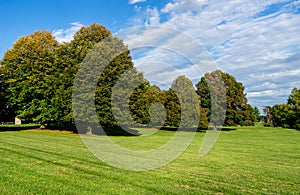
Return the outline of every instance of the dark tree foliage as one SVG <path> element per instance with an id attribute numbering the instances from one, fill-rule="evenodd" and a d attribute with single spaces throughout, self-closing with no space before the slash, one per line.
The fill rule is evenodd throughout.
<path id="1" fill-rule="evenodd" d="M 300 89 L 294 88 L 293 88 L 289 97 L 288 98 L 288 104 L 292 106 L 293 113 L 292 115 L 292 119 L 293 123 L 290 126 L 290 127 L 298 129 L 300 129 Z"/>
<path id="2" fill-rule="evenodd" d="M 270 114 L 272 118 L 272 122 L 274 126 L 280 126 L 286 128 L 291 128 L 300 129 L 300 89 L 294 88 L 293 88 L 288 98 L 287 103 L 279 104 L 274 105 L 271 109 L 271 110 Z"/>
<path id="3" fill-rule="evenodd" d="M 275 127 L 279 127 L 290 128 L 293 123 L 293 115 L 294 115 L 292 106 L 289 104 L 277 104 L 273 106 L 270 114 L 272 115 L 272 122 Z"/>
<path id="4" fill-rule="evenodd" d="M 12 122 L 14 119 L 15 115 L 15 111 L 14 107 L 10 104 L 7 98 L 7 91 L 6 93 L 7 87 L 7 83 L 6 85 L 3 79 L 4 74 L 2 73 L 3 69 L 0 64 L 0 122 Z"/>

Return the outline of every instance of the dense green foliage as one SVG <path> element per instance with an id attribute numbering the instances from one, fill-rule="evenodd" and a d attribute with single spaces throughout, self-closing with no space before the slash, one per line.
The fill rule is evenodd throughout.
<path id="1" fill-rule="evenodd" d="M 226 90 L 226 114 L 225 118 L 224 125 L 228 126 L 245 125 L 253 125 L 257 120 L 257 116 L 259 113 L 257 108 L 253 108 L 247 103 L 248 101 L 244 92 L 245 87 L 232 76 L 219 70 L 210 73 L 206 73 L 196 85 L 197 89 L 197 94 L 199 95 L 201 106 L 206 112 L 207 118 L 211 121 L 211 109 L 212 105 L 211 100 L 211 90 L 214 86 L 214 91 L 217 95 L 223 93 L 216 86 L 224 85 Z M 217 75 L 221 75 L 222 81 L 221 81 Z"/>
<path id="2" fill-rule="evenodd" d="M 2 73 L 3 69 L 0 65 L 0 116 L 1 120 L 0 122 L 9 122 L 13 121 L 14 117 L 15 117 L 14 113 L 14 109 L 12 105 L 7 98 L 7 85 L 4 81 L 3 78 L 4 74 Z"/>
<path id="3" fill-rule="evenodd" d="M 13 48 L 7 51 L 4 56 L 2 63 L 3 67 L 3 80 L 7 86 L 7 91 L 8 100 L 16 107 L 17 116 L 31 122 L 39 121 L 43 122 L 44 118 L 51 117 L 52 110 L 49 106 L 52 95 L 53 96 L 55 89 L 52 84 L 53 80 L 55 80 L 55 74 L 53 74 L 55 70 L 54 63 L 55 58 L 54 57 L 55 51 L 58 45 L 51 33 L 46 31 L 38 31 L 26 37 L 20 38 L 16 43 L 15 41 Z"/>
<path id="4" fill-rule="evenodd" d="M 6 119 L 7 112 L 12 111 L 11 115 L 16 116 L 27 122 L 38 122 L 42 124 L 57 123 L 67 124 L 73 122 L 72 101 L 72 95 L 74 80 L 79 67 L 86 56 L 96 44 L 112 34 L 101 25 L 95 24 L 88 27 L 82 27 L 75 35 L 73 40 L 69 43 L 59 44 L 49 31 L 38 31 L 28 36 L 22 37 L 14 44 L 12 49 L 8 50 L 5 54 L 1 64 L 1 80 L 0 84 L 1 112 L 1 120 Z M 111 89 L 122 73 L 133 66 L 128 50 L 115 58 L 99 77 L 98 86 L 96 92 L 96 106 L 100 122 L 104 125 L 115 125 L 116 123 L 110 110 L 110 101 Z M 13 104 L 13 108 L 8 106 Z"/>
<path id="5" fill-rule="evenodd" d="M 0 167 L 0 194 L 247 194 L 300 194 L 299 180 L 300 176 L 299 165 L 300 136 L 298 131 L 287 129 L 271 128 L 243 127 L 233 131 L 226 131 L 222 132 L 214 148 L 204 157 L 199 156 L 198 150 L 205 133 L 196 133 L 195 139 L 184 153 L 172 163 L 153 171 L 139 172 L 127 171 L 112 167 L 99 160 L 85 147 L 79 136 L 62 132 L 32 131 L 10 132 L 0 132 Z M 152 136 L 118 137 L 111 137 L 114 142 L 134 150 L 150 150 L 168 142 L 173 135 L 173 132 L 161 131 Z M 103 138 L 98 136 L 99 141 Z"/>
<path id="6" fill-rule="evenodd" d="M 199 110 L 200 112 L 199 105 L 199 101 L 196 93 L 195 92 L 192 82 L 186 77 L 184 76 L 180 76 L 176 79 L 175 79 L 172 85 L 170 90 L 172 91 L 176 94 L 180 104 L 180 116 L 181 114 L 180 123 L 180 127 L 187 128 L 197 127 L 199 122 Z"/>
<path id="7" fill-rule="evenodd" d="M 270 119 L 274 126 L 279 126 L 287 128 L 291 128 L 300 129 L 300 89 L 294 88 L 291 92 L 290 96 L 288 98 L 287 103 L 279 104 L 274 105 L 270 110 L 269 115 L 270 115 Z"/>
<path id="8" fill-rule="evenodd" d="M 227 107 L 225 125 L 252 125 L 257 121 L 258 109 L 252 107 L 248 104 L 243 85 L 232 76 L 219 70 L 205 75 L 196 86 L 196 93 L 191 81 L 183 75 L 176 78 L 169 90 L 163 91 L 157 86 L 152 86 L 134 66 L 128 49 L 121 40 L 113 37 L 108 29 L 98 24 L 92 24 L 91 26 L 83 27 L 74 35 L 74 39 L 69 43 L 58 43 L 49 31 L 38 31 L 28 36 L 22 37 L 14 43 L 12 48 L 6 52 L 1 63 L 0 73 L 1 77 L 0 88 L 1 111 L 0 116 L 1 120 L 17 117 L 26 122 L 34 122 L 42 124 L 56 124 L 69 125 L 74 123 L 74 114 L 80 122 L 88 126 L 99 121 L 103 127 L 120 126 L 130 127 L 147 124 L 151 126 L 164 126 L 178 127 L 182 124 L 186 128 L 197 126 L 206 129 L 211 121 L 212 106 L 211 99 L 218 104 L 218 93 L 222 92 L 219 84 L 225 84 Z M 108 58 L 114 50 L 123 48 L 122 52 L 110 59 Z M 74 89 L 75 77 L 85 88 Z M 74 93 L 78 95 L 78 105 L 71 104 Z M 91 103 L 95 104 L 97 118 L 92 119 L 93 111 Z M 96 77 L 97 83 L 96 88 L 87 85 Z M 211 90 L 213 86 L 217 94 L 216 99 L 211 97 Z M 92 64 L 92 68 L 88 66 L 82 69 L 83 72 L 78 72 L 84 64 Z M 218 121 L 223 122 L 223 115 L 220 111 Z M 104 67 L 100 66 L 108 60 L 110 62 Z M 216 75 L 221 75 L 221 79 L 216 80 Z M 74 108 L 83 107 L 74 113 Z M 199 121 L 194 124 L 194 120 Z M 83 78 L 84 75 L 90 76 Z"/>

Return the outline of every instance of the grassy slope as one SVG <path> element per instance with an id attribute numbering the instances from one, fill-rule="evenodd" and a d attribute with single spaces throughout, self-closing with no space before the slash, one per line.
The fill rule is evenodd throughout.
<path id="1" fill-rule="evenodd" d="M 204 133 L 198 133 L 187 151 L 176 160 L 166 166 L 156 170 L 144 172 L 134 172 L 117 169 L 107 165 L 96 158 L 86 149 L 78 135 L 61 132 L 56 133 L 43 131 L 0 132 L 0 194 L 9 194 L 14 193 L 25 194 L 81 194 L 85 193 L 92 194 L 131 194 L 135 193 L 142 194 L 200 194 L 240 194 L 244 193 L 265 194 L 299 194 L 300 182 L 300 132 L 295 130 L 266 128 L 240 128 L 234 131 L 222 132 L 215 147 L 204 158 L 197 155 Z M 113 137 L 112 139 L 122 145 L 133 149 L 150 148 L 156 147 L 170 139 L 172 132 L 162 131 L 150 137 Z"/>

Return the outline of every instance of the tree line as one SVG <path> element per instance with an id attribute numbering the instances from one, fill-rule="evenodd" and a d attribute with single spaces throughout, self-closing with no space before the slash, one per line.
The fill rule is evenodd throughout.
<path id="1" fill-rule="evenodd" d="M 300 129 L 300 89 L 294 88 L 293 88 L 290 95 L 289 96 L 286 103 L 278 104 L 277 104 L 273 106 L 268 106 L 264 107 L 265 117 L 265 126 L 283 127 L 286 128 Z"/>
<path id="2" fill-rule="evenodd" d="M 87 82 L 86 78 L 80 78 L 79 67 L 88 54 L 90 59 L 105 60 L 97 58 L 96 53 L 93 57 L 91 50 L 101 41 L 112 36 L 111 32 L 98 23 L 90 26 L 81 28 L 74 36 L 73 41 L 62 43 L 57 42 L 51 33 L 47 31 L 37 31 L 27 36 L 22 37 L 16 41 L 11 49 L 7 50 L 1 62 L 0 71 L 0 109 L 0 118 L 4 121 L 8 121 L 16 117 L 27 123 L 54 124 L 61 124 L 66 126 L 74 123 L 74 115 L 85 123 L 89 123 L 89 119 L 85 116 L 91 111 L 83 106 L 74 113 L 72 106 L 72 94 L 74 90 L 74 82 L 77 74 L 80 83 Z M 204 129 L 208 128 L 212 113 L 211 93 L 208 82 L 217 74 L 221 75 L 226 89 L 226 112 L 224 125 L 232 126 L 241 125 L 253 125 L 259 119 L 259 109 L 248 104 L 243 84 L 237 81 L 233 76 L 219 70 L 203 75 L 195 86 L 187 77 L 183 75 L 174 80 L 169 90 L 161 90 L 159 86 L 153 85 L 135 68 L 129 50 L 120 39 L 114 37 L 112 41 L 125 49 L 108 64 L 98 76 L 94 99 L 96 110 L 97 118 L 102 126 L 115 126 L 124 125 L 129 127 L 138 124 L 147 124 L 151 126 L 161 125 L 163 126 L 178 127 L 184 118 L 198 121 L 196 126 Z M 116 96 L 112 97 L 114 88 L 119 81 L 135 83 L 138 79 L 139 85 L 130 92 L 129 101 L 129 115 L 125 115 L 121 109 L 124 102 L 121 97 L 126 96 L 126 86 Z M 91 98 L 84 94 L 77 97 L 83 103 Z M 188 119 L 185 123 L 187 128 L 196 125 Z M 123 76 L 130 69 L 131 75 L 127 78 Z M 184 98 L 180 98 L 178 94 L 186 94 Z M 109 49 L 103 44 L 101 50 Z M 111 102 L 116 102 L 117 106 L 113 107 Z M 182 112 L 188 108 L 190 112 Z M 290 106 L 296 104 L 291 101 Z"/>

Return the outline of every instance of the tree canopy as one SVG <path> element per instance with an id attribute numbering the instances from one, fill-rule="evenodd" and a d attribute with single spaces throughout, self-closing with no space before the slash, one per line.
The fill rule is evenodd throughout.
<path id="1" fill-rule="evenodd" d="M 16 108 L 16 113 L 18 117 L 31 122 L 39 122 L 43 123 L 47 120 L 51 120 L 52 107 L 49 107 L 50 101 L 55 92 L 55 85 L 52 84 L 56 79 L 54 63 L 55 59 L 55 51 L 59 44 L 51 34 L 50 32 L 44 31 L 38 31 L 28 36 L 22 37 L 14 43 L 13 48 L 6 52 L 1 63 L 3 67 L 3 77 L 4 81 L 7 86 L 7 93 L 8 99 Z"/>
<path id="2" fill-rule="evenodd" d="M 300 129 L 300 89 L 294 88 L 293 88 L 287 100 L 287 103 L 279 104 L 274 105 L 271 109 L 270 114 L 272 119 L 271 123 L 272 122 L 274 126 L 280 126 L 286 128 L 291 128 Z"/>
<path id="3" fill-rule="evenodd" d="M 203 76 L 197 84 L 195 89 L 191 81 L 183 75 L 174 80 L 169 90 L 161 90 L 158 86 L 150 84 L 134 66 L 129 50 L 123 41 L 113 36 L 110 31 L 100 24 L 92 24 L 91 26 L 83 27 L 74 35 L 74 39 L 67 43 L 58 43 L 49 31 L 37 31 L 27 36 L 22 37 L 14 43 L 12 48 L 5 53 L 0 68 L 0 106 L 1 110 L 0 115 L 2 119 L 12 120 L 15 116 L 26 122 L 35 122 L 43 124 L 59 123 L 65 125 L 74 123 L 74 117 L 88 126 L 89 122 L 97 120 L 103 126 L 127 126 L 147 125 L 152 127 L 163 126 L 190 128 L 196 127 L 207 129 L 211 120 L 213 102 L 221 101 L 214 109 L 217 110 L 223 106 L 227 106 L 225 125 L 253 125 L 257 120 L 259 113 L 258 108 L 253 108 L 248 104 L 243 85 L 232 76 L 219 70 Z M 288 103 L 293 111 L 292 112 L 297 114 L 299 110 L 299 92 L 295 89 L 289 98 Z M 226 100 L 225 105 L 222 104 L 221 97 L 226 92 Z M 96 118 L 89 118 L 94 112 L 95 108 Z M 226 91 L 219 87 L 221 82 L 225 87 Z M 217 116 L 223 117 L 221 111 Z M 89 84 L 95 80 L 94 86 Z M 90 108 L 90 104 L 94 104 L 94 108 Z M 220 118 L 216 122 L 224 120 Z M 74 87 L 75 82 L 78 88 Z M 290 120 L 300 120 L 294 118 Z"/>
<path id="4" fill-rule="evenodd" d="M 227 73 L 224 73 L 219 70 L 213 71 L 215 72 L 205 74 L 196 85 L 197 90 L 196 90 L 201 102 L 201 106 L 206 112 L 207 118 L 211 121 L 211 111 L 212 103 L 211 92 L 214 91 L 216 97 L 221 96 L 222 92 L 222 88 L 219 87 L 219 90 L 217 87 L 224 85 L 226 92 L 226 114 L 225 118 L 224 125 L 230 126 L 243 125 L 253 125 L 255 121 L 255 117 L 252 116 L 253 112 L 251 112 L 252 107 L 248 103 L 246 96 L 245 89 L 242 83 L 237 81 L 233 76 Z M 220 77 L 221 77 L 223 81 L 219 81 Z M 220 75 L 222 76 L 219 77 L 215 75 Z"/>

